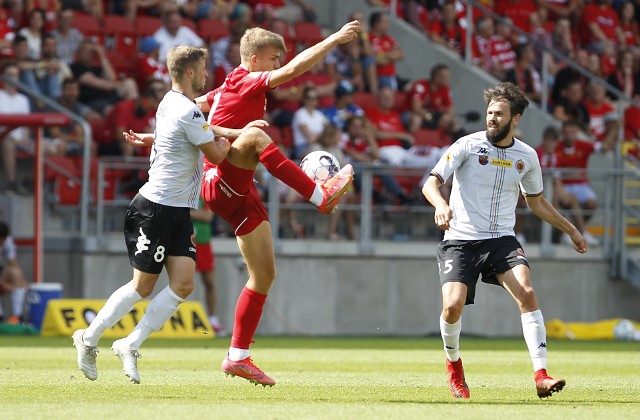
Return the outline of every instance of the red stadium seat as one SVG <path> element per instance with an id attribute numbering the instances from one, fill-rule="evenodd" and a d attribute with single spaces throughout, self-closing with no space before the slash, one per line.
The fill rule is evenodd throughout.
<path id="1" fill-rule="evenodd" d="M 439 130 L 427 129 L 422 128 L 417 130 L 412 133 L 414 140 L 415 145 L 420 146 L 427 146 L 442 147 L 449 146 L 448 138 L 442 134 Z"/>
<path id="2" fill-rule="evenodd" d="M 197 34 L 207 42 L 207 44 L 215 41 L 220 38 L 228 35 L 229 31 L 227 25 L 223 22 L 218 20 L 212 19 L 203 19 L 198 22 L 198 27 Z"/>
<path id="3" fill-rule="evenodd" d="M 137 53 L 137 34 L 130 20 L 124 16 L 114 15 L 106 15 L 104 21 L 104 29 L 106 38 L 105 45 L 108 50 L 121 52 L 124 56 L 131 57 Z"/>
<path id="4" fill-rule="evenodd" d="M 137 16 L 135 23 L 135 28 L 137 36 L 140 38 L 153 35 L 162 25 L 162 21 L 160 18 L 151 16 Z"/>
<path id="5" fill-rule="evenodd" d="M 104 31 L 102 27 L 96 17 L 85 13 L 78 12 L 74 12 L 73 21 L 72 26 L 80 31 L 85 37 L 90 38 L 96 43 L 103 44 L 104 40 Z"/>
<path id="6" fill-rule="evenodd" d="M 196 33 L 197 33 L 197 27 L 193 19 L 183 17 L 182 21 L 182 25 L 185 26 L 189 27 L 190 29 Z"/>
<path id="7" fill-rule="evenodd" d="M 377 101 L 376 97 L 374 94 L 367 92 L 355 92 L 353 95 L 353 103 L 364 109 L 369 108 L 376 105 Z"/>
<path id="8" fill-rule="evenodd" d="M 294 25 L 295 33 L 295 37 L 298 43 L 304 46 L 308 46 L 313 45 L 323 40 L 324 36 L 322 32 L 322 28 L 318 24 L 310 22 L 295 22 Z"/>
<path id="9" fill-rule="evenodd" d="M 125 78 L 133 77 L 133 74 L 135 70 L 135 61 L 131 59 L 131 55 L 128 55 L 118 50 L 113 51 L 106 51 L 106 55 L 116 74 L 117 79 L 121 80 Z"/>

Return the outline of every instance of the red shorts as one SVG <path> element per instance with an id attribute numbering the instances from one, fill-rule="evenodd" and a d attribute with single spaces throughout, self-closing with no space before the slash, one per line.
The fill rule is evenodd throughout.
<path id="1" fill-rule="evenodd" d="M 213 253 L 212 248 L 210 243 L 196 243 L 196 271 L 201 272 L 213 271 L 215 266 L 215 257 Z"/>
<path id="2" fill-rule="evenodd" d="M 260 198 L 254 183 L 254 171 L 235 167 L 226 160 L 218 165 L 205 169 L 203 176 L 202 191 L 202 196 L 206 204 L 213 212 L 221 217 L 233 227 L 236 236 L 242 236 L 252 232 L 261 222 L 269 220 L 267 211 Z"/>

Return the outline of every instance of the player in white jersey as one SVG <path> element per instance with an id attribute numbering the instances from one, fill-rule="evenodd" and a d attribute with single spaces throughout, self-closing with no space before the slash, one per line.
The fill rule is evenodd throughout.
<path id="1" fill-rule="evenodd" d="M 160 103 L 156 115 L 156 129 L 155 134 L 123 133 L 130 143 L 143 145 L 153 141 L 150 159 L 149 179 L 132 201 L 126 213 L 124 225 L 125 239 L 133 272 L 133 279 L 113 293 L 87 329 L 79 329 L 72 335 L 78 354 L 78 366 L 87 378 L 93 380 L 97 378 L 96 356 L 98 340 L 105 330 L 110 328 L 131 310 L 134 304 L 151 294 L 164 266 L 167 270 L 170 284 L 152 299 L 143 316 L 129 336 L 114 342 L 112 348 L 123 364 L 125 375 L 134 383 L 141 382 L 137 368 L 138 348 L 151 333 L 160 329 L 177 310 L 193 290 L 196 254 L 190 210 L 197 208 L 201 188 L 202 168 L 202 154 L 219 164 L 226 156 L 231 145 L 225 137 L 238 137 L 242 131 L 209 126 L 194 102 L 195 95 L 204 89 L 207 76 L 206 64 L 207 49 L 180 46 L 171 49 L 167 56 L 168 67 L 172 82 L 172 88 Z M 251 122 L 247 127 L 263 126 L 265 121 Z"/>
<path id="2" fill-rule="evenodd" d="M 438 248 L 438 265 L 442 285 L 443 309 L 440 321 L 441 334 L 443 339 L 451 393 L 456 398 L 470 398 L 459 353 L 459 340 L 461 329 L 461 315 L 464 304 L 473 304 L 476 284 L 481 274 L 483 282 L 502 286 L 511 294 L 520 309 L 524 337 L 533 363 L 537 393 L 541 399 L 561 390 L 567 382 L 563 379 L 553 379 L 546 372 L 546 333 L 543 319 L 531 283 L 528 262 L 521 246 L 514 236 L 515 212 L 519 191 L 523 192 L 528 205 L 537 216 L 571 236 L 576 252 L 583 253 L 587 251 L 587 243 L 576 227 L 559 214 L 542 195 L 543 182 L 539 163 L 535 150 L 512 136 L 529 101 L 516 86 L 507 82 L 485 91 L 487 130 L 463 137 L 451 146 L 432 171 L 422 190 L 425 197 L 435 208 L 434 220 L 437 226 L 445 231 L 445 236 Z M 452 173 L 454 177 L 450 202 L 446 203 L 439 190 L 440 186 Z"/>

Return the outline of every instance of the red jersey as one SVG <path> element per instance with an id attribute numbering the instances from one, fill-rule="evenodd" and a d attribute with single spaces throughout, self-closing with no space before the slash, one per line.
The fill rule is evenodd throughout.
<path id="1" fill-rule="evenodd" d="M 585 43 L 588 44 L 597 41 L 590 32 L 592 32 L 586 27 L 592 23 L 596 23 L 600 28 L 608 40 L 616 42 L 615 30 L 618 25 L 619 27 L 619 20 L 616 11 L 610 6 L 601 7 L 594 3 L 589 3 L 584 6 L 582 18 L 582 22 L 585 28 Z"/>
<path id="2" fill-rule="evenodd" d="M 611 104 L 604 102 L 596 107 L 592 102 L 585 100 L 584 104 L 589 114 L 589 127 L 590 133 L 596 140 L 601 141 L 603 140 L 605 132 L 605 116 L 616 111 Z"/>
<path id="3" fill-rule="evenodd" d="M 551 153 L 545 153 L 543 146 L 538 146 L 535 150 L 537 154 L 540 163 L 541 169 L 545 170 L 558 167 L 558 157 L 555 151 Z"/>
<path id="4" fill-rule="evenodd" d="M 210 124 L 231 128 L 241 129 L 250 122 L 264 117 L 266 102 L 266 92 L 270 90 L 269 84 L 270 72 L 257 72 L 256 77 L 250 76 L 249 70 L 242 66 L 237 66 L 227 77 L 222 85 L 214 90 L 207 93 L 207 100 L 211 108 L 207 119 Z"/>
<path id="5" fill-rule="evenodd" d="M 365 111 L 367 116 L 373 125 L 379 130 L 385 132 L 404 132 L 405 130 L 399 113 L 392 111 L 383 111 L 376 107 L 369 108 Z M 390 138 L 386 139 L 377 139 L 377 143 L 380 148 L 388 146 L 402 146 L 402 140 L 395 138 Z"/>
<path id="6" fill-rule="evenodd" d="M 435 91 L 431 89 L 429 81 L 425 80 L 418 80 L 412 87 L 409 95 L 408 96 L 408 105 L 410 110 L 413 101 L 419 101 L 425 109 L 432 111 L 447 112 L 453 105 L 453 101 L 449 87 L 443 86 L 436 89 Z"/>
<path id="7" fill-rule="evenodd" d="M 361 153 L 368 153 L 370 150 L 370 146 L 368 142 L 364 139 L 360 137 L 355 138 L 349 138 L 344 144 L 344 149 L 352 150 Z"/>
<path id="8" fill-rule="evenodd" d="M 625 139 L 640 139 L 639 132 L 640 134 L 640 108 L 632 105 L 625 110 L 624 117 L 624 131 Z"/>
<path id="9" fill-rule="evenodd" d="M 516 55 L 513 49 L 511 42 L 499 36 L 491 36 L 489 52 L 492 61 L 499 64 L 503 69 L 508 70 L 514 68 L 516 63 Z"/>
<path id="10" fill-rule="evenodd" d="M 625 41 L 627 47 L 637 45 L 637 38 L 639 30 L 638 22 L 634 21 L 630 23 L 621 24 L 621 27 L 624 33 Z"/>
<path id="11" fill-rule="evenodd" d="M 494 8 L 495 12 L 499 15 L 510 18 L 513 24 L 513 25 L 528 33 L 531 31 L 529 17 L 532 14 L 537 12 L 537 8 L 532 0 L 521 0 L 517 1 L 501 0 L 496 0 Z"/>
<path id="12" fill-rule="evenodd" d="M 377 36 L 371 32 L 370 37 L 370 41 L 373 55 L 377 55 L 381 53 L 385 53 L 390 51 L 398 47 L 398 44 L 395 39 L 388 35 Z M 391 63 L 376 66 L 378 76 L 394 76 L 396 73 L 396 66 L 392 61 Z"/>
<path id="13" fill-rule="evenodd" d="M 150 80 L 159 80 L 170 84 L 170 77 L 167 69 L 164 63 L 145 54 L 139 54 L 136 67 L 136 77 L 139 89 L 142 91 L 147 87 Z"/>
<path id="14" fill-rule="evenodd" d="M 594 143 L 578 140 L 576 140 L 573 147 L 566 147 L 564 142 L 560 142 L 556 148 L 557 159 L 559 168 L 573 168 L 584 169 L 584 170 L 571 174 L 567 174 L 563 180 L 563 184 L 574 184 L 587 182 L 587 176 L 586 169 L 588 166 L 588 162 L 590 155 L 594 152 L 596 147 Z"/>
<path id="15" fill-rule="evenodd" d="M 444 39 L 449 47 L 453 49 L 461 55 L 464 53 L 466 38 L 466 31 L 461 27 L 457 21 L 451 27 L 445 27 L 443 21 L 437 20 L 428 25 L 427 32 L 435 34 Z"/>

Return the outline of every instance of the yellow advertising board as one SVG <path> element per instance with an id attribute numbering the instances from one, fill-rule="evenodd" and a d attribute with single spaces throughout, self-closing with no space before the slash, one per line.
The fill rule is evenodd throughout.
<path id="1" fill-rule="evenodd" d="M 41 330 L 41 336 L 71 336 L 76 329 L 86 328 L 106 302 L 105 300 L 70 299 L 52 299 L 48 301 Z M 214 333 L 209 323 L 205 312 L 200 302 L 187 301 L 179 305 L 178 310 L 166 324 L 158 331 L 152 334 L 150 338 L 200 338 L 209 339 L 213 337 Z M 113 338 L 119 338 L 127 336 L 141 319 L 150 301 L 141 301 L 136 303 L 130 312 L 111 328 L 105 331 L 102 337 Z"/>

